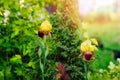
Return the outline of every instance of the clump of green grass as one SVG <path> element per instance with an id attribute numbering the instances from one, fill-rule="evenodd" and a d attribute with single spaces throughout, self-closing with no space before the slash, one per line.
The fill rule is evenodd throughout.
<path id="1" fill-rule="evenodd" d="M 114 55 L 115 54 L 114 51 L 119 51 L 120 47 L 120 43 L 119 43 L 118 39 L 120 36 L 119 26 L 120 24 L 118 23 L 108 23 L 104 24 L 93 24 L 89 25 L 88 30 L 90 37 L 95 37 L 99 42 L 100 43 L 102 44 L 102 49 L 98 49 L 100 50 L 96 53 L 98 53 L 94 62 L 92 65 L 92 67 L 96 68 L 94 69 L 107 68 L 107 65 L 108 67 L 110 61 L 111 61 L 115 62 Z"/>
<path id="2" fill-rule="evenodd" d="M 114 59 L 113 52 L 108 50 L 98 50 L 96 53 L 95 59 L 92 64 L 91 67 L 94 69 L 92 70 L 97 69 L 107 69 L 107 65 L 108 66 L 110 61 L 114 61 L 112 62 L 116 61 Z"/>

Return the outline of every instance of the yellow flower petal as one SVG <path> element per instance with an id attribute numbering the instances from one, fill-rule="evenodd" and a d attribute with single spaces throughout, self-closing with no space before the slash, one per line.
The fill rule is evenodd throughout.
<path id="1" fill-rule="evenodd" d="M 90 51 L 90 49 L 91 41 L 89 40 L 84 41 L 81 45 L 81 51 L 84 52 Z"/>
<path id="2" fill-rule="evenodd" d="M 41 32 L 42 30 L 44 34 L 48 34 L 52 29 L 52 26 L 48 20 L 46 20 L 41 24 L 40 28 Z"/>
<path id="3" fill-rule="evenodd" d="M 91 39 L 91 42 L 94 44 L 98 46 L 98 43 L 96 39 Z"/>
<path id="4" fill-rule="evenodd" d="M 92 45 L 91 47 L 93 51 L 95 50 L 99 50 L 98 49 L 96 46 Z"/>
<path id="5" fill-rule="evenodd" d="M 94 45 L 92 45 L 91 40 L 88 40 L 84 41 L 81 45 L 81 51 L 84 52 L 93 52 L 94 50 L 98 50 L 96 46 Z"/>

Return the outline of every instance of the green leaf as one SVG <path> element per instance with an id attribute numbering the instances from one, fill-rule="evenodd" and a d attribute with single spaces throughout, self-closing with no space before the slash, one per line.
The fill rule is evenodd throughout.
<path id="1" fill-rule="evenodd" d="M 5 70 L 5 77 L 8 78 L 8 79 L 13 77 L 11 69 L 11 66 L 7 66 L 7 68 Z"/>
<path id="2" fill-rule="evenodd" d="M 4 80 L 4 72 L 2 71 L 0 71 L 0 80 Z"/>
<path id="3" fill-rule="evenodd" d="M 0 10 L 0 15 L 3 16 L 2 12 Z"/>
<path id="4" fill-rule="evenodd" d="M 22 76 L 23 74 L 22 68 L 16 68 L 16 70 L 14 71 L 18 76 Z"/>
<path id="5" fill-rule="evenodd" d="M 44 68 L 44 67 L 42 63 L 40 61 L 40 68 L 43 74 Z"/>
<path id="6" fill-rule="evenodd" d="M 48 56 L 49 52 L 48 48 L 47 46 L 45 53 L 45 58 Z"/>
<path id="7" fill-rule="evenodd" d="M 13 65 L 14 64 L 22 64 L 21 55 L 16 55 L 14 56 L 10 59 L 10 61 Z"/>
<path id="8" fill-rule="evenodd" d="M 28 63 L 28 66 L 33 68 L 34 70 L 35 68 L 35 62 L 31 61 Z"/>
<path id="9" fill-rule="evenodd" d="M 38 51 L 38 56 L 41 57 L 42 51 L 40 47 Z"/>
<path id="10" fill-rule="evenodd" d="M 14 27 L 13 31 L 14 31 L 11 36 L 11 38 L 13 38 L 19 34 L 19 29 Z"/>

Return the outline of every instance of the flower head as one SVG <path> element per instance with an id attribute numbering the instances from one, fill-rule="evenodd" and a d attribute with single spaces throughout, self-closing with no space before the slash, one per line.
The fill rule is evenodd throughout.
<path id="1" fill-rule="evenodd" d="M 92 53 L 96 50 L 97 50 L 96 44 L 97 46 L 98 44 L 96 39 L 88 39 L 82 43 L 80 47 L 81 50 L 79 51 L 84 53 L 84 60 L 87 61 L 88 61 L 94 58 L 94 53 Z M 81 54 L 78 55 L 81 56 Z"/>
<path id="2" fill-rule="evenodd" d="M 94 52 L 92 51 L 97 50 L 97 48 L 94 44 L 93 46 L 90 40 L 87 40 L 85 41 L 81 44 L 81 51 L 84 52 Z"/>
<path id="3" fill-rule="evenodd" d="M 40 29 L 45 35 L 46 35 L 50 33 L 52 29 L 52 26 L 48 20 L 46 20 L 41 24 Z"/>

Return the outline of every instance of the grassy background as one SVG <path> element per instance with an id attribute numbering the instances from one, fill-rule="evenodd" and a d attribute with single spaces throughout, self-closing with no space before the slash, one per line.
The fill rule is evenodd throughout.
<path id="1" fill-rule="evenodd" d="M 100 50 L 96 52 L 96 59 L 95 59 L 93 64 L 92 67 L 96 68 L 94 69 L 107 68 L 107 65 L 108 67 L 110 61 L 116 62 L 115 58 L 114 57 L 115 52 L 113 51 L 118 51 L 118 52 L 120 56 L 120 26 L 119 22 L 111 22 L 109 23 L 100 23 L 102 24 L 98 23 L 100 24 L 95 23 L 93 24 L 89 24 L 89 27 L 87 27 L 88 32 L 90 37 L 94 37 L 98 39 L 96 40 L 98 40 L 100 44 L 102 44 L 103 47 L 99 49 Z"/>

